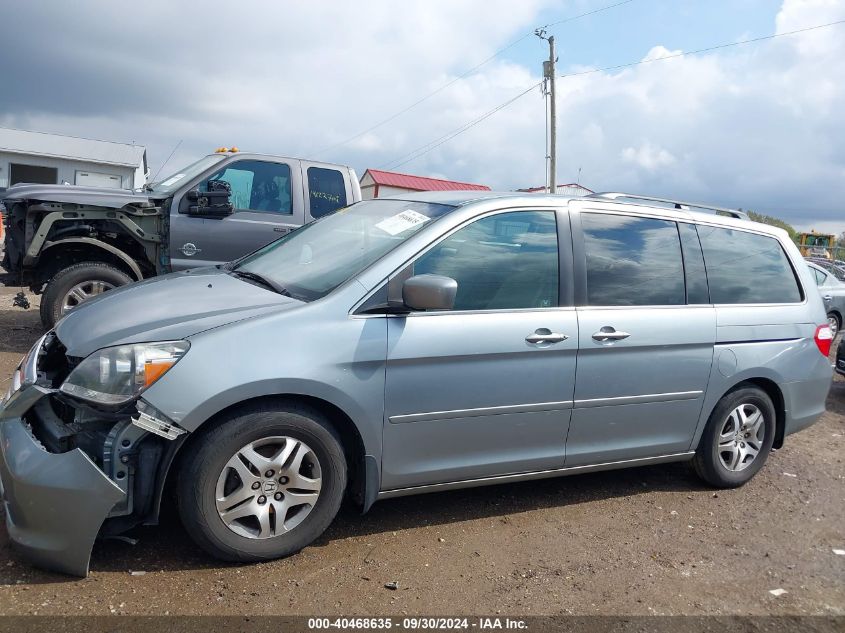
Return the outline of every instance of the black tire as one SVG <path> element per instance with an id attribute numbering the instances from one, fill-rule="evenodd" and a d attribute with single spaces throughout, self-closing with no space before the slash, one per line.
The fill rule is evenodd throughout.
<path id="1" fill-rule="evenodd" d="M 764 391 L 757 387 L 746 385 L 729 392 L 718 402 L 708 421 L 692 463 L 699 477 L 711 485 L 722 488 L 732 488 L 741 486 L 751 479 L 763 466 L 772 446 L 776 429 L 776 411 L 771 399 Z M 719 445 L 720 436 L 730 424 L 729 417 L 740 405 L 749 405 L 758 409 L 763 417 L 762 439 L 759 443 L 759 451 L 742 470 L 731 470 L 725 463 L 722 456 L 729 457 L 731 452 L 720 452 Z"/>
<path id="2" fill-rule="evenodd" d="M 40 312 L 41 321 L 45 329 L 52 329 L 58 320 L 63 316 L 62 310 L 65 297 L 75 286 L 88 282 L 102 282 L 113 287 L 123 286 L 134 281 L 127 274 L 112 265 L 103 262 L 89 261 L 75 264 L 58 272 L 53 278 L 49 280 L 41 299 Z"/>
<path id="3" fill-rule="evenodd" d="M 269 403 L 240 409 L 198 439 L 180 470 L 177 488 L 177 505 L 184 528 L 199 546 L 214 557 L 225 561 L 246 562 L 264 561 L 288 556 L 301 550 L 320 536 L 336 516 L 343 498 L 347 481 L 347 462 L 339 436 L 326 418 L 318 411 L 295 404 L 286 405 Z M 266 538 L 251 538 L 235 533 L 223 520 L 216 508 L 216 491 L 217 481 L 229 460 L 243 447 L 252 442 L 274 436 L 286 436 L 303 442 L 311 448 L 319 463 L 322 484 L 316 501 L 301 523 L 284 533 Z"/>

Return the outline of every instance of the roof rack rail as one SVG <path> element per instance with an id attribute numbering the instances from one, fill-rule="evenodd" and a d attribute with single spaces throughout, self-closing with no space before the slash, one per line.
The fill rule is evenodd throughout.
<path id="1" fill-rule="evenodd" d="M 701 204 L 662 198 L 617 192 L 603 192 L 588 195 L 583 197 L 590 198 L 599 198 L 611 200 L 626 199 L 637 201 L 657 202 L 673 206 L 674 209 L 685 210 L 702 210 L 725 216 L 746 220 L 751 220 L 747 213 L 738 210 L 713 206 L 708 204 Z"/>

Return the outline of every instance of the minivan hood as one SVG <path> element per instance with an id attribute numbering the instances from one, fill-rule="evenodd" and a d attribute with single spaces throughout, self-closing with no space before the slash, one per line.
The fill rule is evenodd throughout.
<path id="1" fill-rule="evenodd" d="M 100 348 L 122 344 L 183 339 L 199 332 L 257 315 L 300 306 L 302 302 L 234 277 L 214 266 L 170 274 L 113 290 L 84 303 L 58 322 L 55 331 L 70 356 L 84 357 Z"/>
<path id="2" fill-rule="evenodd" d="M 51 202 L 83 204 L 93 206 L 120 208 L 128 204 L 136 204 L 149 202 L 151 196 L 147 193 L 122 189 L 89 187 L 72 185 L 60 185 L 28 184 L 20 183 L 12 186 L 0 195 L 1 199 L 22 200 L 35 200 Z"/>

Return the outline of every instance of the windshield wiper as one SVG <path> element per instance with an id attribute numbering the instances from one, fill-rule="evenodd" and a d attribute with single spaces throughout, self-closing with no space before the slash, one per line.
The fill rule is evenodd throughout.
<path id="1" fill-rule="evenodd" d="M 235 269 L 230 271 L 230 274 L 257 282 L 284 296 L 292 297 L 291 293 L 279 284 L 263 276 L 253 272 L 240 269 Z"/>

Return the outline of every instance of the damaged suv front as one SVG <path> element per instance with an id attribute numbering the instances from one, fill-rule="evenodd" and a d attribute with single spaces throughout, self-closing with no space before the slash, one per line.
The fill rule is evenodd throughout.
<path id="1" fill-rule="evenodd" d="M 10 538 L 39 566 L 79 576 L 87 575 L 91 550 L 96 536 L 120 533 L 136 525 L 157 521 L 161 483 L 168 466 L 186 433 L 143 400 L 142 394 L 188 352 L 190 344 L 185 340 L 120 345 L 102 348 L 83 358 L 70 356 L 55 332 L 50 331 L 33 346 L 14 373 L 11 385 L 0 406 L 0 476 Z"/>

